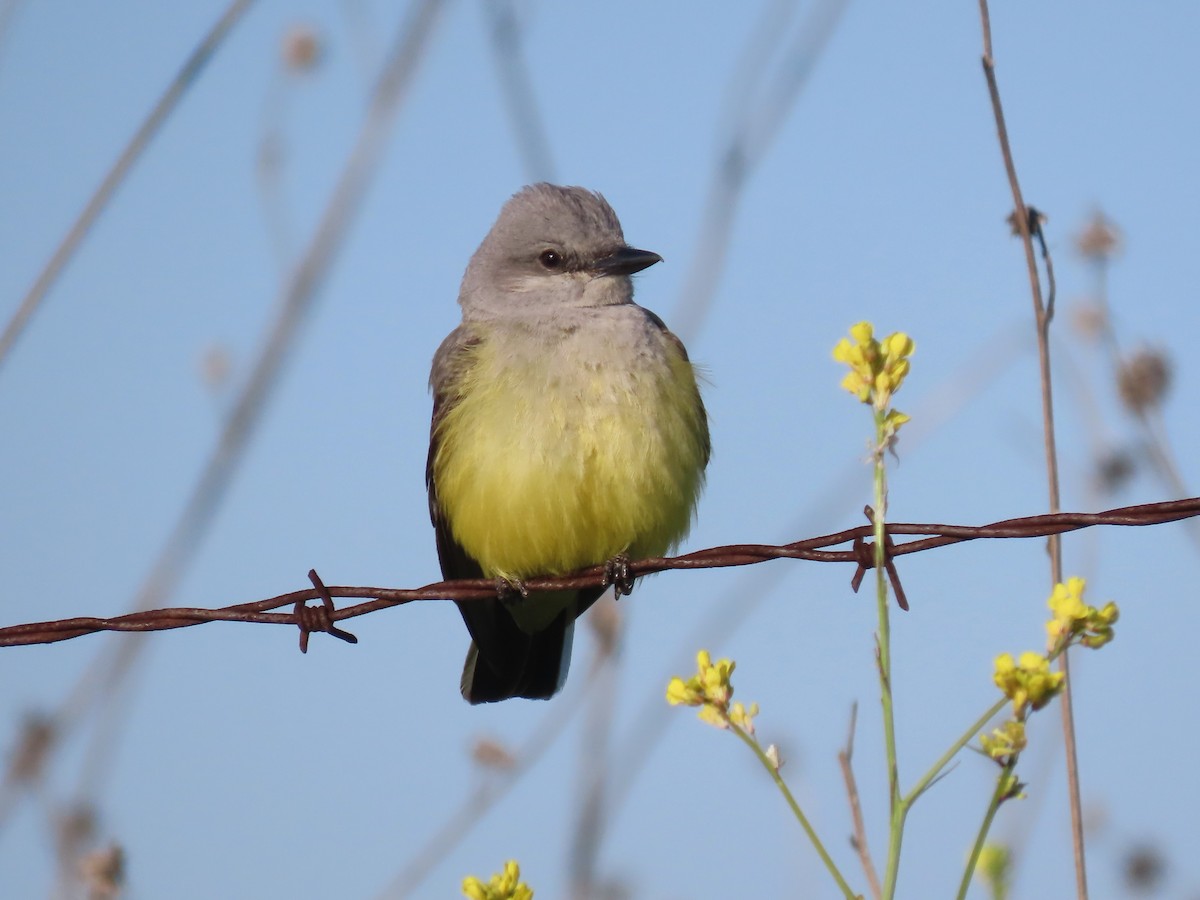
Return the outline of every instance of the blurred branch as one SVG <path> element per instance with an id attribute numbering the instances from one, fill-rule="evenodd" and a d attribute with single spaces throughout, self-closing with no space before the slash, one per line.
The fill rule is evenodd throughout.
<path id="1" fill-rule="evenodd" d="M 1169 357 L 1161 350 L 1145 349 L 1128 354 L 1122 351 L 1109 298 L 1108 281 L 1108 266 L 1119 245 L 1119 235 L 1114 225 L 1098 211 L 1077 242 L 1081 252 L 1093 267 L 1095 276 L 1094 301 L 1099 308 L 1098 333 L 1103 343 L 1122 407 L 1135 421 L 1153 468 L 1166 486 L 1178 496 L 1186 496 L 1189 491 L 1167 434 L 1162 412 L 1162 404 L 1170 388 L 1171 368 Z M 1200 522 L 1188 522 L 1189 537 L 1200 547 Z"/>
<path id="2" fill-rule="evenodd" d="M 722 142 L 702 214 L 697 247 L 681 293 L 680 311 L 673 316 L 676 331 L 686 344 L 694 339 L 710 309 L 725 263 L 733 224 L 745 185 L 766 153 L 814 69 L 847 4 L 847 0 L 823 0 L 817 4 L 786 51 L 773 80 L 756 92 L 761 96 L 729 97 L 728 108 L 737 111 Z M 756 28 L 742 58 L 744 69 L 730 81 L 751 94 L 756 68 L 762 64 L 779 33 L 772 27 Z M 771 24 L 781 21 L 781 9 L 773 5 L 765 9 L 763 21 Z"/>
<path id="3" fill-rule="evenodd" d="M 298 612 L 278 613 L 270 611 L 323 598 L 323 590 L 311 587 L 262 600 L 213 609 L 185 608 L 147 610 L 110 618 L 81 617 L 0 628 L 0 646 L 52 643 L 102 631 L 145 633 L 187 627 L 213 621 L 286 625 L 312 632 L 312 619 Z M 902 523 L 888 523 L 888 536 L 919 536 L 916 540 L 892 544 L 888 550 L 889 559 L 973 540 L 1048 537 L 1099 525 L 1144 526 L 1177 521 L 1200 515 L 1200 497 L 1117 508 L 1098 513 L 1060 513 L 1010 519 L 982 526 Z M 629 563 L 631 578 L 665 571 L 747 566 L 776 559 L 800 559 L 821 562 L 852 563 L 861 568 L 870 568 L 872 526 L 866 525 L 782 545 L 746 544 L 720 546 L 673 557 L 645 559 Z M 417 589 L 339 586 L 325 588 L 331 597 L 359 599 L 366 601 L 331 612 L 329 622 L 337 622 L 416 601 L 495 599 L 497 588 L 495 580 L 480 578 L 437 582 Z M 607 585 L 606 565 L 597 565 L 566 576 L 532 578 L 522 582 L 528 591 L 572 590 Z M 850 549 L 827 549 L 849 543 Z"/>
<path id="4" fill-rule="evenodd" d="M 1021 238 L 1027 266 L 1037 334 L 1043 421 L 1043 431 L 1050 513 L 1057 513 L 1061 507 L 1049 347 L 1049 328 L 1053 313 L 1053 269 L 1041 230 L 1041 217 L 1037 210 L 1025 205 L 1013 158 L 995 72 L 989 9 L 987 0 L 979 0 L 983 50 L 981 61 L 987 85 L 1001 152 L 1014 203 L 1013 216 L 1015 229 Z M 1088 893 L 1073 706 L 1073 687 L 1069 672 L 1068 654 L 1064 652 L 1059 658 L 1059 666 L 1066 678 L 1061 697 L 1061 706 L 1077 892 L 1078 900 L 1086 900 Z M 1049 303 L 1044 303 L 1033 243 L 1034 232 L 1040 238 L 1051 290 Z M 1048 542 L 1052 585 L 1062 582 L 1061 540 L 1055 534 Z"/>
<path id="5" fill-rule="evenodd" d="M 289 105 L 302 81 L 319 67 L 326 52 L 324 35 L 315 25 L 298 20 L 288 26 L 282 35 L 277 67 L 264 99 L 255 166 L 264 221 L 280 270 L 287 272 L 295 261 L 295 244 L 283 178 L 290 151 L 286 136 L 285 121 Z"/>
<path id="6" fill-rule="evenodd" d="M 376 37 L 378 26 L 372 11 L 364 0 L 340 0 L 338 5 L 341 10 L 353 48 L 353 55 L 364 76 L 369 79 L 371 73 L 375 71 L 380 55 L 380 48 Z"/>
<path id="7" fill-rule="evenodd" d="M 459 844 L 489 809 L 493 808 L 556 741 L 572 718 L 583 706 L 583 700 L 601 680 L 595 677 L 611 656 L 599 645 L 588 671 L 582 679 L 575 679 L 575 693 L 550 706 L 546 714 L 524 744 L 513 754 L 503 753 L 503 764 L 494 766 L 497 771 L 481 783 L 410 858 L 410 862 L 379 895 L 379 900 L 397 900 L 411 895 L 422 883 L 437 863 Z"/>
<path id="8" fill-rule="evenodd" d="M 0 369 L 9 356 L 15 343 L 101 213 L 169 115 L 175 110 L 187 89 L 192 86 L 221 43 L 243 16 L 255 0 L 234 0 L 188 57 L 107 173 L 94 193 L 58 245 L 0 335 Z"/>
<path id="9" fill-rule="evenodd" d="M 9 33 L 18 8 L 22 0 L 0 0 L 0 50 L 2 50 Z"/>
<path id="10" fill-rule="evenodd" d="M 512 0 L 482 0 L 482 6 L 489 25 L 489 33 L 500 84 L 519 153 L 524 164 L 527 181 L 556 181 L 554 163 L 544 122 L 538 111 L 534 89 L 524 57 L 519 26 Z"/>
<path id="11" fill-rule="evenodd" d="M 621 657 L 616 651 L 620 641 L 621 622 L 617 604 L 609 592 L 602 601 L 608 605 L 592 609 L 608 609 L 612 614 L 608 636 L 596 636 L 596 664 L 588 679 L 593 683 L 582 732 L 577 763 L 580 779 L 577 798 L 573 803 L 575 820 L 567 852 L 568 878 L 572 900 L 588 900 L 605 896 L 602 879 L 598 877 L 597 860 L 609 819 L 610 776 L 612 767 L 611 738 L 620 692 L 618 687 Z M 594 626 L 598 617 L 594 614 L 587 620 Z"/>
<path id="12" fill-rule="evenodd" d="M 428 42 L 442 4 L 441 0 L 417 0 L 400 26 L 371 96 L 365 117 L 353 147 L 309 245 L 283 289 L 277 317 L 215 446 L 166 542 L 134 600 L 134 610 L 150 610 L 171 593 L 198 548 L 237 469 L 289 351 L 357 211 L 380 158 L 387 133 Z M 69 723 L 98 699 L 110 696 L 144 644 L 138 640 L 116 644 L 112 653 L 95 661 L 64 703 L 62 711 L 54 717 L 54 738 L 60 741 Z M 311 617 L 297 612 L 296 622 L 310 621 Z M 0 809 L 8 808 L 0 790 Z M 321 596 L 317 587 L 308 596 Z"/>

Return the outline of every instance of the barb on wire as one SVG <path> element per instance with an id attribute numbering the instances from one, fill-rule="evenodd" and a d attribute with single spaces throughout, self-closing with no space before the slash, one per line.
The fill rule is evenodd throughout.
<path id="1" fill-rule="evenodd" d="M 885 566 L 898 607 L 904 611 L 909 611 L 909 605 L 893 560 L 895 544 L 888 526 L 885 522 Z M 851 581 L 852 590 L 857 593 L 868 570 L 874 567 L 874 556 L 873 543 L 865 541 L 862 537 L 856 537 L 851 548 L 858 566 Z M 874 509 L 868 505 L 864 509 L 864 513 L 869 522 L 874 522 Z"/>
<path id="2" fill-rule="evenodd" d="M 307 654 L 310 633 L 316 631 L 327 633 L 348 643 L 355 644 L 359 641 L 356 636 L 334 625 L 335 606 L 328 588 L 314 569 L 309 569 L 308 576 L 323 603 L 321 607 L 308 607 L 303 600 L 297 600 L 293 612 L 297 619 L 300 631 L 299 646 L 301 652 Z"/>
<path id="3" fill-rule="evenodd" d="M 305 625 L 297 616 L 294 607 L 307 601 L 338 597 L 365 601 L 345 608 L 325 610 L 330 624 L 415 601 L 442 600 L 468 601 L 495 598 L 496 585 L 493 579 L 479 578 L 438 582 L 415 589 L 339 586 L 303 589 L 267 599 L 219 608 L 172 608 L 141 611 L 110 618 L 82 617 L 0 627 L 0 647 L 57 642 L 93 633 L 109 631 L 141 633 L 187 627 L 211 621 L 281 624 L 304 629 Z M 916 540 L 890 544 L 888 559 L 972 540 L 1050 537 L 1098 525 L 1141 526 L 1162 524 L 1200 516 L 1200 497 L 1117 508 L 1097 513 L 1070 512 L 1015 518 L 980 526 L 910 523 L 888 523 L 887 530 L 890 536 L 909 535 Z M 643 559 L 629 564 L 631 578 L 669 570 L 740 567 L 776 559 L 791 559 L 862 564 L 871 557 L 852 545 L 872 535 L 872 526 L 867 525 L 782 545 L 758 544 L 727 545 L 696 551 L 676 557 Z M 530 578 L 523 583 L 530 590 L 571 590 L 604 585 L 609 575 L 604 564 L 564 576 Z M 292 613 L 271 612 L 292 605 Z M 828 549 L 850 543 L 851 549 Z"/>

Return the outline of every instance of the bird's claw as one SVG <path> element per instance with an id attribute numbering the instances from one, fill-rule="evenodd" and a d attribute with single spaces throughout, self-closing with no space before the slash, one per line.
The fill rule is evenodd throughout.
<path id="1" fill-rule="evenodd" d="M 616 598 L 631 595 L 634 579 L 630 572 L 629 565 L 630 561 L 628 556 L 624 554 L 619 554 L 605 562 L 604 585 L 613 587 Z"/>
<path id="2" fill-rule="evenodd" d="M 510 579 L 503 577 L 496 577 L 495 582 L 497 597 L 504 605 L 511 605 L 527 598 L 530 593 L 523 582 L 517 579 Z"/>

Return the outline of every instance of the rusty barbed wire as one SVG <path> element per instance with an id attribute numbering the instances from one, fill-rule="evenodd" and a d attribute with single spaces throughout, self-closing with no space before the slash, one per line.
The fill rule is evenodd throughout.
<path id="1" fill-rule="evenodd" d="M 477 600 L 496 597 L 497 583 L 489 579 L 465 579 L 432 583 L 416 589 L 342 586 L 325 587 L 310 570 L 315 586 L 262 600 L 216 608 L 167 608 L 136 612 L 113 617 L 80 617 L 0 627 L 0 647 L 59 642 L 98 632 L 152 632 L 192 626 L 214 621 L 283 625 L 300 628 L 302 635 L 320 630 L 334 632 L 343 640 L 352 641 L 354 636 L 334 627 L 334 623 L 416 601 L 439 600 Z M 972 540 L 1049 537 L 1100 525 L 1125 526 L 1158 525 L 1200 516 L 1200 497 L 1122 507 L 1095 513 L 1068 512 L 1008 519 L 981 526 L 909 523 L 888 523 L 888 559 Z M 629 562 L 629 572 L 632 578 L 669 570 L 740 567 L 777 559 L 851 563 L 858 567 L 870 563 L 869 542 L 873 527 L 865 525 L 781 545 L 763 544 L 723 545 L 668 558 L 651 558 Z M 608 576 L 603 564 L 567 576 L 531 578 L 523 583 L 528 590 L 563 590 L 604 585 Z M 342 609 L 331 609 L 332 597 L 365 601 Z M 325 607 L 317 614 L 303 605 L 308 601 L 320 599 Z M 895 538 L 908 535 L 918 539 L 896 543 Z M 839 544 L 850 544 L 850 549 L 832 550 Z M 271 612 L 292 605 L 293 612 Z"/>

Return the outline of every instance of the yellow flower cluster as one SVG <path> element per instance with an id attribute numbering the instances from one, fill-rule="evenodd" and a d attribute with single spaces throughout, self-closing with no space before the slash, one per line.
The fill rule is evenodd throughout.
<path id="1" fill-rule="evenodd" d="M 832 351 L 834 359 L 849 366 L 851 370 L 843 379 L 842 386 L 864 403 L 871 404 L 876 411 L 881 413 L 888 410 L 892 396 L 901 386 L 910 368 L 909 358 L 915 350 L 914 341 L 904 332 L 891 333 L 881 341 L 875 339 L 871 322 L 860 322 L 850 328 L 850 338 L 842 338 Z M 888 423 L 893 433 L 910 417 L 893 410 L 888 413 Z"/>
<path id="2" fill-rule="evenodd" d="M 979 735 L 983 752 L 1002 765 L 1013 763 L 1026 744 L 1024 722 L 1031 711 L 1040 709 L 1063 690 L 1065 673 L 1050 671 L 1050 660 L 1075 643 L 1094 649 L 1109 643 L 1114 637 L 1113 626 L 1120 616 L 1117 604 L 1110 602 L 1099 610 L 1082 602 L 1086 583 L 1083 578 L 1073 577 L 1055 586 L 1048 602 L 1053 617 L 1046 623 L 1049 656 L 1030 651 L 1023 653 L 1017 661 L 1006 652 L 995 659 L 994 682 L 1012 702 L 1013 719 L 988 735 Z"/>
<path id="3" fill-rule="evenodd" d="M 988 843 L 981 849 L 976 863 L 975 872 L 987 885 L 993 898 L 1001 898 L 1007 895 L 1012 873 L 1012 853 L 1006 845 L 997 843 Z"/>
<path id="4" fill-rule="evenodd" d="M 1044 655 L 1027 650 L 1016 662 L 1009 653 L 1000 654 L 995 660 L 994 682 L 1013 703 L 1013 711 L 1016 718 L 1023 720 L 1029 711 L 1041 709 L 1055 696 L 1061 692 L 1065 676 L 1063 672 L 1051 672 L 1049 659 Z"/>
<path id="5" fill-rule="evenodd" d="M 462 893 L 470 900 L 533 900 L 533 890 L 520 880 L 519 864 L 513 860 L 505 862 L 502 872 L 493 875 L 487 884 L 473 876 L 466 877 L 462 884 Z"/>
<path id="6" fill-rule="evenodd" d="M 1006 722 L 1000 728 L 994 729 L 991 735 L 981 735 L 980 739 L 984 753 L 1004 766 L 1023 750 L 1027 744 L 1024 721 L 1012 720 Z"/>
<path id="7" fill-rule="evenodd" d="M 697 673 L 685 681 L 678 676 L 671 678 L 666 691 L 666 698 L 669 704 L 700 707 L 698 715 L 701 720 L 721 729 L 727 729 L 732 725 L 750 735 L 754 734 L 753 718 L 759 713 L 758 703 L 753 703 L 747 708 L 740 702 L 731 703 L 733 688 L 730 679 L 737 663 L 728 659 L 719 659 L 714 664 L 708 651 L 702 650 L 697 653 Z"/>
<path id="8" fill-rule="evenodd" d="M 1047 623 L 1048 645 L 1052 652 L 1076 642 L 1093 650 L 1110 642 L 1114 636 L 1113 624 L 1119 619 L 1119 609 L 1115 603 L 1109 602 L 1099 610 L 1082 602 L 1086 583 L 1083 578 L 1072 577 L 1065 583 L 1056 584 L 1048 603 L 1053 616 Z"/>

